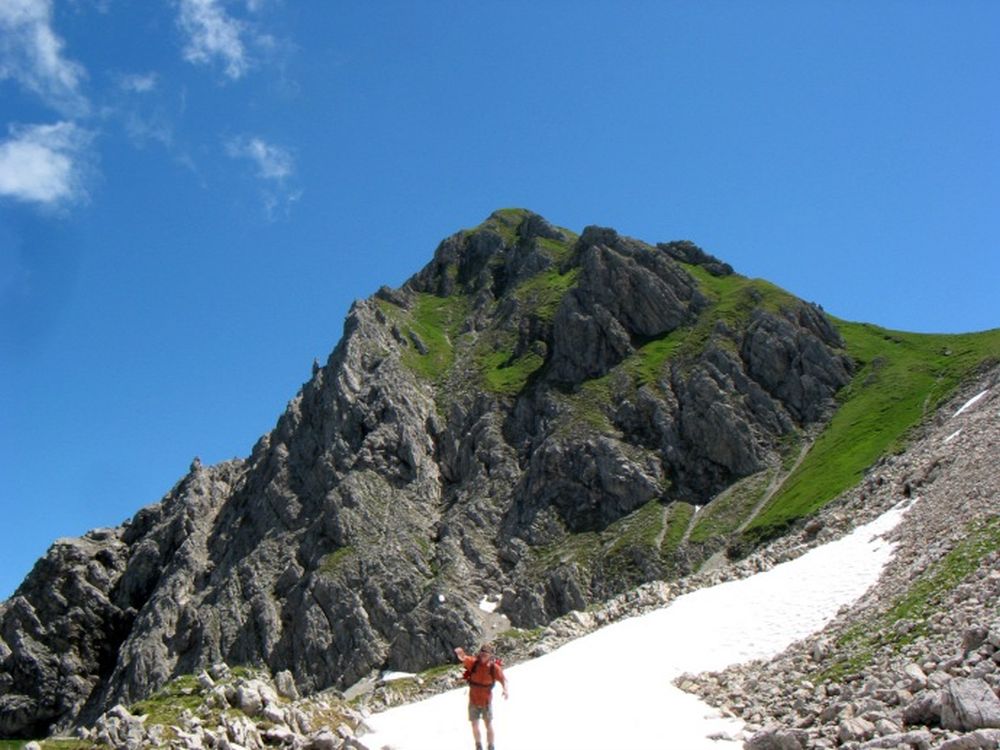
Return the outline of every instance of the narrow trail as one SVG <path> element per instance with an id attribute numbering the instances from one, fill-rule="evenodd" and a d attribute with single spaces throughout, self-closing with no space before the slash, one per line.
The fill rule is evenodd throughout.
<path id="1" fill-rule="evenodd" d="M 776 472 L 761 499 L 754 507 L 748 516 L 736 529 L 736 533 L 742 533 L 770 501 L 787 479 L 800 465 L 814 444 L 814 438 L 805 440 L 792 466 L 785 472 L 780 471 Z"/>
<path id="2" fill-rule="evenodd" d="M 657 535 L 656 540 L 655 548 L 657 552 L 661 551 L 668 527 L 670 512 L 671 512 L 672 505 L 668 504 L 663 507 L 663 510 L 661 528 Z"/>
<path id="3" fill-rule="evenodd" d="M 761 498 L 756 504 L 748 515 L 735 530 L 736 534 L 742 533 L 766 506 L 782 486 L 787 479 L 799 466 L 814 444 L 814 438 L 809 438 L 803 442 L 798 455 L 792 465 L 787 471 L 776 471 Z M 700 566 L 700 571 L 708 572 L 723 566 L 726 554 L 725 550 L 718 550 Z"/>
<path id="4" fill-rule="evenodd" d="M 705 506 L 694 505 L 694 512 L 693 512 L 681 540 L 681 544 L 688 542 L 691 534 L 695 526 L 697 518 L 702 510 Z"/>

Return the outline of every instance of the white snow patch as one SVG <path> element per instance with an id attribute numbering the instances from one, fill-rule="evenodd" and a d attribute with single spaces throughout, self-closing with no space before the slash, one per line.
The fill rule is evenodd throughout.
<path id="1" fill-rule="evenodd" d="M 739 750 L 743 743 L 737 739 L 709 740 L 710 733 L 736 739 L 744 726 L 671 684 L 682 673 L 721 669 L 733 663 L 771 657 L 795 641 L 821 629 L 844 606 L 855 601 L 876 582 L 894 547 L 882 537 L 900 521 L 905 510 L 902 504 L 844 537 L 750 578 L 725 583 L 682 596 L 663 609 L 610 625 L 544 656 L 509 668 L 510 700 L 494 699 L 496 737 L 500 747 L 641 750 L 669 745 L 687 750 Z M 471 733 L 466 716 L 466 692 L 461 688 L 372 716 L 367 721 L 373 731 L 361 739 L 368 747 L 404 750 L 438 750 L 471 746 Z"/>
<path id="2" fill-rule="evenodd" d="M 380 682 L 390 682 L 405 679 L 409 679 L 417 676 L 413 673 L 401 672 L 387 672 L 380 676 Z"/>
<path id="3" fill-rule="evenodd" d="M 490 601 L 490 597 L 484 597 L 479 603 L 479 608 L 483 611 L 490 613 L 493 613 L 497 608 L 499 604 L 499 599 L 495 601 Z"/>
<path id="4" fill-rule="evenodd" d="M 988 394 L 989 390 L 985 390 L 970 399 L 961 407 L 957 410 L 953 416 L 953 418 L 958 416 L 968 409 L 970 408 Z"/>
<path id="5" fill-rule="evenodd" d="M 962 431 L 960 428 L 945 438 L 943 442 L 945 444 L 949 443 L 960 435 Z"/>

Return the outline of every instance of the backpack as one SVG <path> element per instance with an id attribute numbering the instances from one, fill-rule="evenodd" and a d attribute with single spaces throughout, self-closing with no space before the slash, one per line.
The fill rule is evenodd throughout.
<path id="1" fill-rule="evenodd" d="M 502 660 L 495 657 L 488 662 L 489 675 L 491 680 L 490 684 L 475 682 L 472 680 L 473 672 L 479 664 L 478 660 L 469 667 L 465 669 L 462 675 L 462 679 L 471 686 L 486 687 L 492 690 L 493 686 L 498 680 L 496 674 L 496 667 L 502 667 Z"/>

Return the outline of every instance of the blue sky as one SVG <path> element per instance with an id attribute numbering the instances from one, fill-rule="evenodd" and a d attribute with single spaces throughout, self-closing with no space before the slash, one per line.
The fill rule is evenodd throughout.
<path id="1" fill-rule="evenodd" d="M 120 523 L 170 490 L 197 454 L 207 464 L 246 454 L 339 339 L 348 306 L 384 284 L 397 286 L 429 260 L 439 240 L 502 207 L 525 206 L 572 230 L 599 223 L 651 242 L 690 238 L 746 275 L 766 278 L 844 318 L 927 332 L 982 330 L 999 326 L 997 236 L 1000 225 L 1000 4 L 993 2 L 420 2 L 301 2 L 274 0 L 0 0 L 0 493 L 6 532 L 0 551 L 0 597 L 7 597 L 55 538 Z"/>

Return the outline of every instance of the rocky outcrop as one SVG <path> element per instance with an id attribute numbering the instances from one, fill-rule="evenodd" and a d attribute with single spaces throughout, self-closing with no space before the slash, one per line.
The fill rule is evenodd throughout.
<path id="1" fill-rule="evenodd" d="M 704 504 L 730 484 L 779 461 L 786 438 L 825 418 L 853 368 L 834 329 L 819 310 L 787 295 L 757 300 L 750 282 L 736 314 L 718 315 L 716 300 L 693 274 L 699 267 L 732 282 L 737 276 L 689 243 L 655 247 L 594 226 L 577 237 L 528 212 L 505 211 L 440 243 L 432 261 L 398 290 L 385 289 L 351 307 L 340 342 L 246 459 L 192 470 L 160 502 L 141 510 L 124 526 L 56 543 L 0 612 L 0 735 L 44 734 L 145 698 L 177 675 L 194 674 L 219 661 L 290 673 L 302 693 L 347 687 L 381 667 L 413 671 L 450 660 L 454 643 L 474 643 L 484 631 L 483 595 L 504 593 L 498 612 L 518 626 L 536 626 L 684 566 L 660 553 L 663 534 L 639 535 L 616 544 L 617 563 L 579 542 L 615 534 L 616 524 L 644 512 L 659 523 L 672 502 Z"/>
<path id="2" fill-rule="evenodd" d="M 117 704 L 97 718 L 92 728 L 82 728 L 76 732 L 76 741 L 93 743 L 97 746 L 137 750 L 153 747 L 175 750 L 201 750 L 209 748 L 241 748 L 245 750 L 261 750 L 275 746 L 300 750 L 368 750 L 355 734 L 365 729 L 363 717 L 339 698 L 328 696 L 305 699 L 281 690 L 281 679 L 273 681 L 263 674 L 233 675 L 224 663 L 199 673 L 196 684 L 181 686 L 135 707 L 135 714 L 122 704 Z M 152 720 L 149 710 L 165 715 Z M 179 709 L 177 698 L 183 698 L 185 708 Z"/>
<path id="3" fill-rule="evenodd" d="M 554 325 L 549 377 L 559 382 L 578 383 L 589 378 L 600 377 L 632 353 L 635 341 L 664 335 L 693 320 L 708 302 L 697 289 L 693 279 L 665 255 L 635 241 L 620 237 L 613 230 L 588 226 L 577 242 L 574 251 L 580 270 L 578 283 L 562 301 Z"/>

